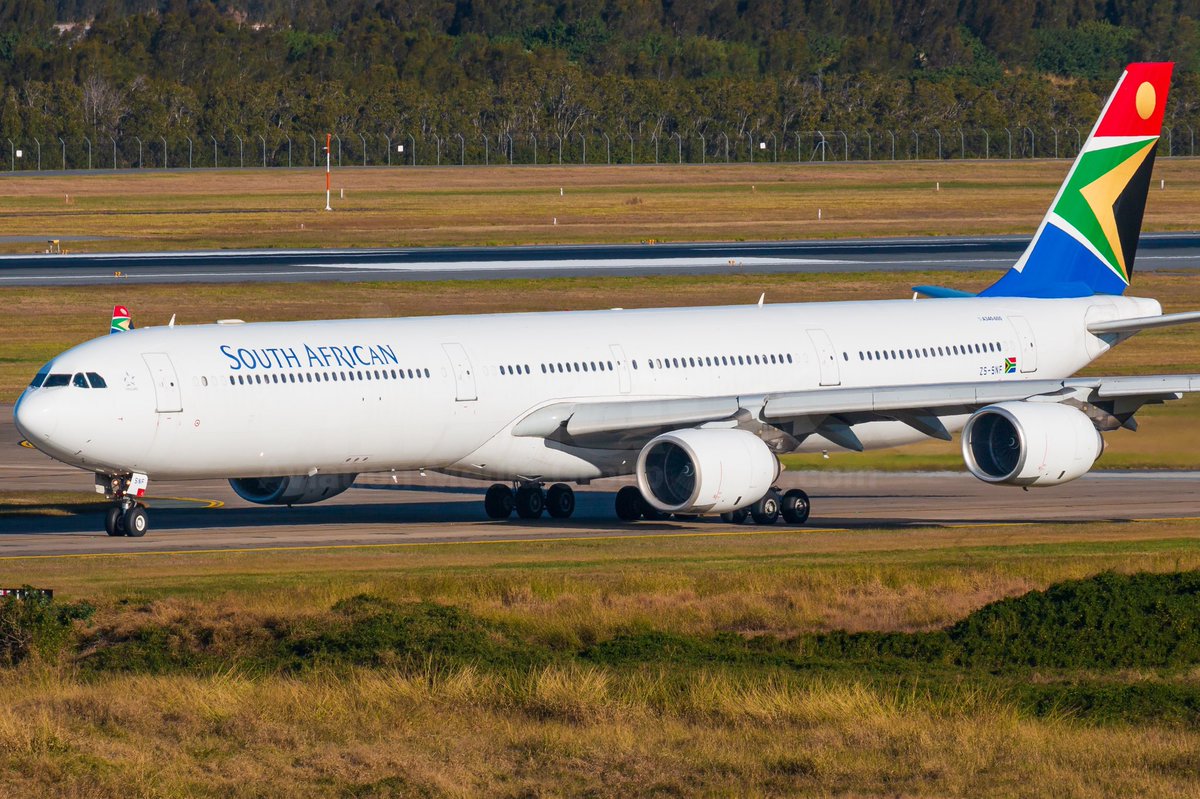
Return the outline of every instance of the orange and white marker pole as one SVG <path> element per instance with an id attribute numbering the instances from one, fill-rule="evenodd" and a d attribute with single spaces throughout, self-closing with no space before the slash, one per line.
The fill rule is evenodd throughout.
<path id="1" fill-rule="evenodd" d="M 332 211 L 330 203 L 331 179 L 330 171 L 331 163 L 331 134 L 327 133 L 326 140 L 326 204 L 325 211 Z"/>

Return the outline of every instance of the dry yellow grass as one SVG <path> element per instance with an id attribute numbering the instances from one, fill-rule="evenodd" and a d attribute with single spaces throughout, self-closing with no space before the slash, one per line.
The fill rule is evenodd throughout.
<path id="1" fill-rule="evenodd" d="M 409 168 L 339 170 L 334 175 L 335 213 L 324 212 L 324 175 L 318 170 L 257 170 L 38 176 L 25 173 L 5 178 L 7 202 L 0 214 L 0 234 L 104 236 L 114 239 L 70 245 L 78 250 L 164 249 L 227 247 L 415 246 L 441 244 L 500 244 L 814 238 L 857 236 L 1032 232 L 1070 165 L 1067 161 L 949 162 L 936 163 L 770 164 L 716 166 Z M 1153 191 L 1146 216 L 1146 230 L 1195 229 L 1200 186 L 1194 159 L 1163 159 L 1154 173 L 1167 187 Z M 0 249 L 30 251 L 32 246 L 7 244 Z"/>
<path id="2" fill-rule="evenodd" d="M 591 669 L 552 667 L 504 682 L 471 669 L 411 675 L 367 671 L 260 680 L 229 674 L 209 678 L 121 676 L 83 683 L 40 670 L 0 683 L 0 783 L 10 796 L 352 796 L 793 795 L 1040 797 L 1183 796 L 1200 792 L 1200 732 L 1164 726 L 1085 728 L 1063 719 L 1024 719 L 988 693 L 967 687 L 944 699 L 925 698 L 919 688 L 882 688 L 854 682 L 801 681 L 786 675 L 751 682 L 717 674 L 680 686 L 655 673 L 616 677 Z M 666 708 L 660 697 L 674 693 Z"/>

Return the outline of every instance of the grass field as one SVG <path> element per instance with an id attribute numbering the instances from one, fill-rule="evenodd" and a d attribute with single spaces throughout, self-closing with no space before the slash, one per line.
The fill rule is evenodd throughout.
<path id="1" fill-rule="evenodd" d="M 268 247 L 396 246 L 774 239 L 1033 232 L 1069 166 L 1068 161 L 950 162 L 606 167 L 541 167 L 344 169 L 334 172 L 334 213 L 324 212 L 324 174 L 312 169 L 95 174 L 75 173 L 65 176 L 1 175 L 7 198 L 0 212 L 0 235 L 25 235 L 49 239 L 68 235 L 104 237 L 100 240 L 68 244 L 77 251 Z M 1163 159 L 1156 164 L 1155 175 L 1166 187 L 1152 190 L 1144 226 L 1151 231 L 1196 229 L 1200 197 L 1200 176 L 1194 159 Z M 0 242 L 0 251 L 31 252 L 39 246 Z"/>
<path id="2" fill-rule="evenodd" d="M 1200 792 L 1200 670 L 1190 666 L 1119 668 L 1006 667 L 999 670 L 927 662 L 917 654 L 862 658 L 833 654 L 829 630 L 870 631 L 879 645 L 921 639 L 994 601 L 1107 570 L 1159 573 L 1200 568 L 1200 547 L 1189 521 L 1155 524 L 1068 525 L 821 534 L 785 533 L 510 544 L 9 561 L 0 566 L 11 577 L 58 589 L 60 601 L 89 600 L 96 609 L 65 656 L 0 671 L 0 785 L 11 795 L 128 796 L 693 795 L 700 794 L 902 796 L 1183 796 Z"/>

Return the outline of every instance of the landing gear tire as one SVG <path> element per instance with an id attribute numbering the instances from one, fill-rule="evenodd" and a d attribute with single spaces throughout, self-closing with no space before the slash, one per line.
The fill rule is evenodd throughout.
<path id="1" fill-rule="evenodd" d="M 772 525 L 776 523 L 780 515 L 781 498 L 778 491 L 771 489 L 759 500 L 750 506 L 750 514 L 757 525 Z"/>
<path id="2" fill-rule="evenodd" d="M 740 525 L 744 523 L 750 514 L 749 508 L 742 508 L 734 511 L 723 513 L 719 516 L 723 521 L 730 524 Z"/>
<path id="3" fill-rule="evenodd" d="M 615 504 L 616 515 L 620 520 L 629 522 L 636 521 L 641 518 L 644 501 L 638 488 L 631 486 L 624 486 L 616 493 Z"/>
<path id="4" fill-rule="evenodd" d="M 512 489 L 506 485 L 498 483 L 489 487 L 484 497 L 484 507 L 486 515 L 492 519 L 506 519 L 510 517 L 514 509 L 515 502 Z"/>
<path id="5" fill-rule="evenodd" d="M 522 486 L 515 491 L 515 508 L 519 517 L 523 519 L 535 519 L 541 516 L 545 507 L 545 500 L 540 486 Z"/>
<path id="6" fill-rule="evenodd" d="M 638 495 L 641 502 L 641 514 L 643 519 L 649 521 L 662 521 L 670 518 L 671 514 L 659 510 L 650 504 L 640 492 Z"/>
<path id="7" fill-rule="evenodd" d="M 792 489 L 783 494 L 780 510 L 785 521 L 790 524 L 797 525 L 804 525 L 809 517 L 811 509 L 810 501 L 807 493 L 799 489 Z"/>
<path id="8" fill-rule="evenodd" d="M 125 535 L 132 537 L 140 537 L 144 536 L 148 528 L 148 516 L 145 510 L 139 505 L 133 505 L 123 514 L 123 524 L 125 531 Z"/>
<path id="9" fill-rule="evenodd" d="M 123 518 L 124 512 L 122 508 L 114 505 L 107 510 L 105 516 L 105 530 L 108 536 L 116 537 L 126 535 Z"/>
<path id="10" fill-rule="evenodd" d="M 545 501 L 546 509 L 551 517 L 559 519 L 569 518 L 573 514 L 575 507 L 575 500 L 574 493 L 570 486 L 562 483 L 558 483 L 551 486 L 547 491 Z"/>

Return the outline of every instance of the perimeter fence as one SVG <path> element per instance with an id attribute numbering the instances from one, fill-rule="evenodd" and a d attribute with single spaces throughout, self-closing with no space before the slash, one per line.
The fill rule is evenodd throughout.
<path id="1" fill-rule="evenodd" d="M 928 128 L 853 130 L 703 132 L 639 135 L 594 129 L 583 132 L 520 135 L 504 133 L 488 136 L 458 132 L 394 133 L 339 132 L 331 134 L 330 161 L 335 166 L 394 166 L 730 164 L 736 163 L 889 162 L 939 160 L 1003 160 L 1076 157 L 1088 131 L 1074 126 L 1048 129 L 1017 125 L 998 128 Z M 273 130 L 269 132 L 191 135 L 151 133 L 119 136 L 0 135 L 0 171 L 323 167 L 325 133 L 288 134 Z M 1195 156 L 1195 132 L 1191 124 L 1164 128 L 1156 150 L 1159 157 Z"/>

